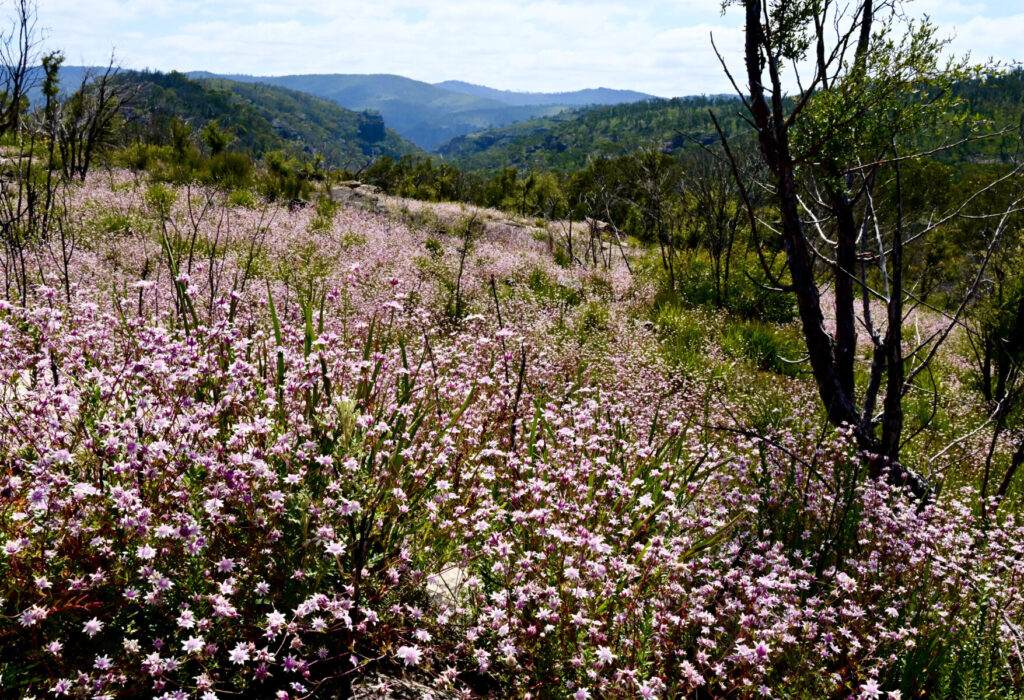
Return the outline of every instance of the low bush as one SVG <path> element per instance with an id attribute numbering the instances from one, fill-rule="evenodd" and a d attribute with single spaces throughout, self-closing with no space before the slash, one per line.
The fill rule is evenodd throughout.
<path id="1" fill-rule="evenodd" d="M 806 350 L 800 331 L 788 326 L 778 326 L 758 321 L 729 320 L 725 325 L 722 335 L 722 348 L 728 354 L 746 359 L 759 369 L 789 376 L 797 376 L 806 370 Z"/>

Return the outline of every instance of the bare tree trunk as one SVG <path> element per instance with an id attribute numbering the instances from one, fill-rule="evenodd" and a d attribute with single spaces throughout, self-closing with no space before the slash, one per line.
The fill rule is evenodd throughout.
<path id="1" fill-rule="evenodd" d="M 903 321 L 902 219 L 889 263 L 894 271 L 889 299 L 887 336 L 881 347 L 877 348 L 866 405 L 872 405 L 884 370 L 888 368 L 882 420 L 883 438 L 877 438 L 873 416 L 858 411 L 854 375 L 856 355 L 855 277 L 857 261 L 856 247 L 860 231 L 839 167 L 834 163 L 826 164 L 826 172 L 833 176 L 825 188 L 836 230 L 836 259 L 830 263 L 835 292 L 836 338 L 825 329 L 819 290 L 814 271 L 815 254 L 804 232 L 796 173 L 796 159 L 791 152 L 790 137 L 791 116 L 784 105 L 777 46 L 766 36 L 762 22 L 770 15 L 762 0 L 746 0 L 745 61 L 749 94 L 747 105 L 757 132 L 760 151 L 770 172 L 781 223 L 781 234 L 790 276 L 788 290 L 795 295 L 813 377 L 831 424 L 852 426 L 861 449 L 875 457 L 871 461 L 871 472 L 878 477 L 887 468 L 890 482 L 907 486 L 920 498 L 931 492 L 926 480 L 898 464 L 903 422 L 901 400 L 906 388 L 901 341 Z M 853 70 L 860 70 L 870 35 L 873 14 L 870 0 L 864 0 L 860 6 L 859 41 Z M 827 68 L 820 66 L 822 84 Z M 766 70 L 769 84 L 762 82 Z"/>

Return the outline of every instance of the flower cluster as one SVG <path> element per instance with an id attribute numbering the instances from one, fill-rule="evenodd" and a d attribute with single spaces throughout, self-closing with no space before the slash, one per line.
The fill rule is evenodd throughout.
<path id="1" fill-rule="evenodd" d="M 621 270 L 567 271 L 551 263 L 542 244 L 512 229 L 482 236 L 463 272 L 455 239 L 427 249 L 428 234 L 384 214 L 342 209 L 329 227 L 312 226 L 310 211 L 228 208 L 215 192 L 174 191 L 175 206 L 158 212 L 142 186 L 121 173 L 114 184 L 93 179 L 76 194 L 79 220 L 94 234 L 73 261 L 73 283 L 48 270 L 30 299 L 0 302 L 0 660 L 4 692 L 38 696 L 212 698 L 223 692 L 284 698 L 345 689 L 368 673 L 414 673 L 456 693 L 530 697 L 685 697 L 701 691 L 716 697 L 900 697 L 936 680 L 937 660 L 963 655 L 965 668 L 987 654 L 988 671 L 1010 686 L 1021 678 L 1012 665 L 1024 615 L 1020 584 L 1024 523 L 977 520 L 970 490 L 924 506 L 882 483 L 864 479 L 852 438 L 841 431 L 822 438 L 805 389 L 794 384 L 790 421 L 769 436 L 709 429 L 730 424 L 734 407 L 714 376 L 679 380 L 660 359 L 657 338 L 635 313 L 646 293 Z M 466 314 L 451 316 L 454 288 L 466 299 Z"/>

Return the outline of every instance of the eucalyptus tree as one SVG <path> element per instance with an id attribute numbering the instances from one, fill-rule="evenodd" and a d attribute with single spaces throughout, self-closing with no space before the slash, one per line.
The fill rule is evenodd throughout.
<path id="1" fill-rule="evenodd" d="M 9 26 L 5 29 L 0 29 L 0 134 L 17 131 L 20 125 L 28 92 L 34 87 L 36 74 L 33 69 L 39 58 L 39 36 L 35 3 L 30 0 L 16 0 L 12 5 L 13 12 L 9 20 Z"/>
<path id="2" fill-rule="evenodd" d="M 779 236 L 786 254 L 783 267 L 761 261 L 777 289 L 795 295 L 812 375 L 831 424 L 851 426 L 875 477 L 888 470 L 889 479 L 924 497 L 931 489 L 926 479 L 900 463 L 900 453 L 907 440 L 902 401 L 928 371 L 937 351 L 961 319 L 1019 199 L 1012 199 L 997 211 L 981 215 L 991 224 L 977 257 L 973 280 L 958 303 L 943 311 L 947 322 L 917 345 L 904 349 L 904 326 L 908 311 L 921 302 L 908 275 L 908 248 L 928 245 L 929 237 L 943 227 L 955 225 L 978 193 L 921 219 L 904 216 L 903 201 L 908 183 L 900 176 L 907 161 L 925 158 L 949 144 L 935 142 L 957 112 L 954 86 L 983 72 L 962 60 L 943 58 L 947 43 L 927 20 L 909 20 L 898 0 L 727 0 L 725 7 L 738 5 L 745 14 L 743 74 L 734 74 L 724 60 L 722 64 L 743 102 L 744 115 L 755 130 L 767 175 L 763 183 L 771 213 L 754 206 L 750 189 L 739 182 L 755 237 Z M 866 382 L 856 382 L 858 325 L 871 341 Z M 882 202 L 874 194 L 882 183 L 893 196 Z M 826 305 L 831 305 L 834 331 L 826 325 Z M 1012 179 L 1021 172 L 1016 166 L 998 179 Z M 720 128 L 737 176 L 736 158 Z"/>
<path id="3" fill-rule="evenodd" d="M 726 160 L 713 151 L 698 148 L 685 160 L 681 177 L 685 197 L 690 203 L 687 208 L 689 215 L 688 225 L 696 244 L 706 251 L 710 259 L 715 289 L 715 305 L 719 308 L 728 308 L 733 254 L 738 235 L 744 233 L 745 213 L 742 206 L 736 206 L 739 201 L 737 179 L 730 177 L 729 166 Z M 750 164 L 741 162 L 739 172 L 750 182 Z M 750 202 L 756 208 L 757 202 Z"/>
<path id="4" fill-rule="evenodd" d="M 65 178 L 69 181 L 76 178 L 84 181 L 97 156 L 113 144 L 117 132 L 116 125 L 124 106 L 134 97 L 137 90 L 131 83 L 121 79 L 119 69 L 112 56 L 107 66 L 99 70 L 88 69 L 84 74 L 78 89 L 61 104 L 62 120 L 58 135 L 58 142 Z"/>
<path id="5" fill-rule="evenodd" d="M 12 4 L 7 28 L 0 28 L 0 139 L 6 144 L 0 157 L 0 258 L 5 296 L 24 299 L 27 294 L 31 246 L 35 215 L 39 208 L 36 184 L 31 176 L 34 162 L 35 133 L 24 128 L 28 92 L 35 86 L 39 76 L 34 64 L 40 60 L 36 8 L 31 0 L 18 0 Z M 59 62 L 47 56 L 44 70 L 55 70 Z"/>

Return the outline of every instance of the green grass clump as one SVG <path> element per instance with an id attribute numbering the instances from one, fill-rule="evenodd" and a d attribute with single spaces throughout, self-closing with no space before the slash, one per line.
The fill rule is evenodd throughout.
<path id="1" fill-rule="evenodd" d="M 800 361 L 806 354 L 804 343 L 798 331 L 790 327 L 782 327 L 756 320 L 728 322 L 722 334 L 722 347 L 727 354 L 748 360 L 758 369 L 792 377 L 799 376 L 805 369 Z"/>
<path id="2" fill-rule="evenodd" d="M 715 332 L 713 320 L 708 314 L 671 303 L 656 306 L 653 315 L 653 321 L 661 339 L 661 348 L 664 355 L 672 366 L 691 371 L 707 366 L 707 351 Z"/>

